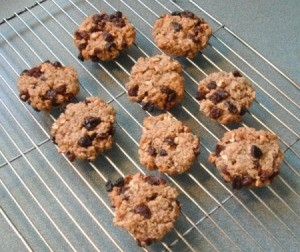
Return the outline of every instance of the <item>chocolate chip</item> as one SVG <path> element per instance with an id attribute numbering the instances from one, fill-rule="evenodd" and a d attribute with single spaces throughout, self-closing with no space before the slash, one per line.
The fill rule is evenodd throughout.
<path id="1" fill-rule="evenodd" d="M 92 139 L 87 135 L 85 136 L 80 138 L 78 142 L 78 145 L 82 147 L 88 147 L 92 145 Z"/>
<path id="2" fill-rule="evenodd" d="M 111 181 L 107 181 L 105 187 L 106 185 L 106 190 L 107 192 L 111 192 L 112 191 L 114 186 L 112 182 Z"/>
<path id="3" fill-rule="evenodd" d="M 75 160 L 75 156 L 72 152 L 68 151 L 67 153 L 66 151 L 66 156 L 70 162 L 73 162 Z"/>
<path id="4" fill-rule="evenodd" d="M 63 84 L 59 86 L 54 88 L 55 91 L 60 94 L 64 94 L 66 91 L 66 86 L 67 85 Z"/>
<path id="5" fill-rule="evenodd" d="M 260 158 L 263 154 L 263 153 L 260 148 L 254 145 L 252 145 L 251 148 L 251 155 L 255 158 Z"/>
<path id="6" fill-rule="evenodd" d="M 80 52 L 77 57 L 80 61 L 84 61 L 84 58 L 82 54 Z"/>
<path id="7" fill-rule="evenodd" d="M 114 184 L 114 186 L 118 187 L 122 187 L 124 185 L 124 181 L 125 182 L 123 177 L 119 177 L 121 178 L 118 178 Z"/>
<path id="8" fill-rule="evenodd" d="M 88 40 L 90 36 L 89 33 L 88 33 L 84 31 L 82 32 L 76 31 L 75 34 L 75 38 L 78 40 L 83 40 L 81 39 Z"/>
<path id="9" fill-rule="evenodd" d="M 205 100 L 206 94 L 203 92 L 199 92 L 199 90 L 196 94 L 195 98 L 199 101 L 203 100 L 204 98 Z"/>
<path id="10" fill-rule="evenodd" d="M 237 107 L 230 102 L 228 101 L 224 104 L 227 108 L 228 106 L 228 110 L 233 114 L 236 114 L 238 111 Z"/>
<path id="11" fill-rule="evenodd" d="M 112 42 L 114 40 L 114 36 L 112 35 L 108 32 L 107 32 L 103 35 L 103 39 L 108 42 Z"/>
<path id="12" fill-rule="evenodd" d="M 106 45 L 106 49 L 110 51 L 114 46 L 115 49 L 116 45 L 114 42 L 113 42 L 108 42 Z"/>
<path id="13" fill-rule="evenodd" d="M 216 106 L 213 106 L 210 112 L 210 116 L 211 118 L 216 119 L 218 118 L 222 115 L 223 111 Z"/>
<path id="14" fill-rule="evenodd" d="M 226 148 L 225 147 L 221 145 L 217 144 L 216 146 L 215 153 L 218 157 L 219 156 L 221 152 L 222 151 Z"/>
<path id="15" fill-rule="evenodd" d="M 27 101 L 29 99 L 29 95 L 28 91 L 25 91 L 21 92 L 19 96 L 22 101 Z"/>
<path id="16" fill-rule="evenodd" d="M 62 66 L 62 64 L 60 62 L 56 61 L 55 61 L 52 65 L 57 68 L 63 67 Z"/>
<path id="17" fill-rule="evenodd" d="M 233 72 L 234 77 L 242 77 L 241 73 L 237 70 Z"/>
<path id="18" fill-rule="evenodd" d="M 141 204 L 139 205 L 138 205 L 133 208 L 133 212 L 139 214 L 148 219 L 152 218 L 151 217 L 151 213 L 150 209 L 145 205 Z"/>
<path id="19" fill-rule="evenodd" d="M 27 73 L 28 76 L 38 78 L 44 73 L 42 72 L 41 71 L 41 67 L 39 66 L 40 67 L 35 67 L 29 70 Z"/>
<path id="20" fill-rule="evenodd" d="M 253 178 L 248 175 L 246 176 L 244 176 L 242 180 L 242 186 L 250 186 L 248 185 L 252 184 L 253 180 Z"/>
<path id="21" fill-rule="evenodd" d="M 152 112 L 154 108 L 154 105 L 151 103 L 146 103 L 142 102 L 141 105 L 142 103 L 142 109 L 143 109 L 149 112 Z"/>
<path id="22" fill-rule="evenodd" d="M 270 176 L 268 172 L 264 171 L 263 171 L 259 173 L 260 179 L 262 182 L 263 182 L 269 179 Z"/>
<path id="23" fill-rule="evenodd" d="M 240 113 L 238 114 L 243 115 L 248 111 L 247 108 L 243 107 L 242 106 Z"/>
<path id="24" fill-rule="evenodd" d="M 168 143 L 170 146 L 176 146 L 175 141 L 174 143 L 174 138 L 170 137 L 166 137 L 164 140 L 164 142 Z"/>
<path id="25" fill-rule="evenodd" d="M 180 25 L 178 22 L 173 22 L 172 24 L 174 28 L 174 30 L 178 32 L 179 31 L 182 29 L 181 23 Z"/>
<path id="26" fill-rule="evenodd" d="M 232 186 L 233 189 L 241 189 L 242 187 L 242 181 L 240 177 L 235 176 L 233 179 Z"/>
<path id="27" fill-rule="evenodd" d="M 197 149 L 196 147 L 193 151 L 195 155 L 195 156 L 199 156 L 201 152 L 199 146 Z"/>
<path id="28" fill-rule="evenodd" d="M 160 156 L 167 156 L 168 154 L 166 150 L 162 149 L 161 149 L 159 153 Z"/>
<path id="29" fill-rule="evenodd" d="M 152 146 L 150 146 L 149 149 L 149 154 L 152 156 L 156 156 L 157 154 L 155 148 Z"/>
<path id="30" fill-rule="evenodd" d="M 208 83 L 206 87 L 211 90 L 212 89 L 216 89 L 217 85 L 215 81 L 211 81 L 213 82 Z"/>
<path id="31" fill-rule="evenodd" d="M 136 84 L 135 86 L 129 89 L 128 91 L 128 95 L 131 96 L 137 96 L 139 88 L 138 84 L 137 86 Z"/>
<path id="32" fill-rule="evenodd" d="M 44 97 L 44 98 L 48 100 L 55 101 L 56 99 L 56 94 L 57 94 L 55 90 L 51 89 L 47 91 Z"/>
<path id="33" fill-rule="evenodd" d="M 93 130 L 95 127 L 101 123 L 101 119 L 98 117 L 86 116 L 88 117 L 85 117 L 83 124 L 84 127 L 89 131 Z"/>

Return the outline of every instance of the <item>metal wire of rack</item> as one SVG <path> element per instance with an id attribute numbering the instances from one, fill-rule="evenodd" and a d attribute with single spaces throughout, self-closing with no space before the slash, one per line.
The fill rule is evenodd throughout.
<path id="1" fill-rule="evenodd" d="M 44 0 L 1 22 L 0 54 L 1 58 L 0 78 L 3 85 L 0 95 L 0 135 L 2 140 L 0 144 L 0 223 L 2 235 L 8 242 L 0 245 L 5 249 L 31 250 L 140 251 L 133 238 L 126 232 L 112 225 L 113 213 L 104 187 L 108 179 L 113 180 L 126 174 L 147 171 L 139 164 L 137 152 L 143 117 L 150 115 L 135 104 L 127 102 L 125 84 L 132 66 L 140 56 L 146 57 L 161 52 L 152 41 L 151 33 L 153 21 L 163 13 L 180 9 L 191 9 L 213 25 L 214 33 L 207 48 L 194 59 L 179 59 L 183 66 L 186 79 L 186 94 L 183 103 L 170 111 L 177 119 L 182 120 L 196 133 L 200 135 L 202 152 L 198 160 L 189 172 L 180 176 L 164 176 L 181 193 L 180 200 L 183 204 L 183 211 L 173 230 L 162 241 L 144 249 L 148 251 L 166 250 L 171 251 L 197 251 L 201 250 L 250 251 L 258 250 L 295 251 L 299 248 L 299 166 L 300 162 L 299 99 L 299 85 L 262 55 L 192 0 L 186 1 L 141 0 L 133 1 L 106 1 Z M 227 131 L 241 125 L 235 124 L 227 126 L 212 123 L 198 112 L 198 105 L 193 95 L 197 89 L 197 82 L 211 72 L 221 70 L 229 71 L 239 69 L 256 87 L 257 97 L 250 113 L 244 116 L 243 126 L 267 129 L 278 134 L 285 156 L 281 174 L 275 183 L 267 188 L 238 191 L 233 191 L 222 181 L 214 168 L 206 162 L 208 154 L 214 149 L 215 142 Z M 81 88 L 79 99 L 92 95 L 101 97 L 116 108 L 118 123 L 113 150 L 102 155 L 93 163 L 79 161 L 71 163 L 62 155 L 57 154 L 57 148 L 50 142 L 49 130 L 61 111 L 55 111 L 49 115 L 35 112 L 32 108 L 19 100 L 16 84 L 19 73 L 25 68 L 29 68 L 48 59 L 74 66 L 79 73 Z M 110 12 L 117 9 L 123 11 L 137 29 L 137 44 L 113 62 L 101 63 L 82 62 L 77 59 L 77 51 L 72 44 L 72 33 L 87 15 L 103 10 Z"/>

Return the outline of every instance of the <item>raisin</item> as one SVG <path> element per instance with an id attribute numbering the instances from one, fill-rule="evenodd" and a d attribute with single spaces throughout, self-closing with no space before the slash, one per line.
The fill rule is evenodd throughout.
<path id="1" fill-rule="evenodd" d="M 250 186 L 248 185 L 252 184 L 253 180 L 253 178 L 248 175 L 246 176 L 244 176 L 242 180 L 242 186 Z"/>
<path id="2" fill-rule="evenodd" d="M 174 143 L 174 138 L 170 137 L 166 137 L 164 140 L 164 142 L 166 142 L 171 146 L 176 146 L 175 141 Z"/>
<path id="3" fill-rule="evenodd" d="M 124 185 L 124 181 L 125 182 L 123 177 L 120 177 L 119 180 L 118 178 L 114 184 L 114 186 L 118 187 L 122 187 Z"/>
<path id="4" fill-rule="evenodd" d="M 103 39 L 108 42 L 112 42 L 114 40 L 114 36 L 112 35 L 108 32 L 107 32 L 103 35 Z"/>
<path id="5" fill-rule="evenodd" d="M 228 106 L 228 110 L 233 114 L 236 114 L 238 111 L 237 107 L 230 102 L 228 101 L 224 104 L 227 108 Z"/>
<path id="6" fill-rule="evenodd" d="M 236 69 L 233 73 L 234 77 L 242 77 L 241 73 L 237 70 Z"/>
<path id="7" fill-rule="evenodd" d="M 56 95 L 57 94 L 55 90 L 51 89 L 47 91 L 45 95 L 45 99 L 53 101 L 55 101 Z"/>
<path id="8" fill-rule="evenodd" d="M 222 151 L 226 148 L 224 146 L 217 144 L 216 147 L 215 152 L 217 153 L 215 153 L 218 157 L 220 155 L 221 151 Z"/>
<path id="9" fill-rule="evenodd" d="M 151 217 L 151 213 L 150 209 L 146 206 L 142 204 L 138 205 L 133 208 L 133 212 L 139 214 L 148 219 L 152 218 Z"/>
<path id="10" fill-rule="evenodd" d="M 159 183 L 156 177 L 152 176 L 147 176 L 145 179 L 146 182 L 151 185 L 159 185 Z"/>
<path id="11" fill-rule="evenodd" d="M 40 77 L 43 73 L 42 71 L 41 73 L 41 67 L 39 66 L 40 67 L 35 67 L 29 70 L 27 73 L 28 76 L 36 78 Z"/>
<path id="12" fill-rule="evenodd" d="M 40 110 L 38 108 L 34 107 L 33 108 L 36 112 L 40 112 Z"/>
<path id="13" fill-rule="evenodd" d="M 108 133 L 99 133 L 96 135 L 96 139 L 102 140 L 107 138 L 109 135 Z"/>
<path id="14" fill-rule="evenodd" d="M 23 70 L 20 75 L 21 77 L 21 75 L 25 75 L 26 74 L 27 75 L 29 71 L 30 70 Z"/>
<path id="15" fill-rule="evenodd" d="M 21 92 L 19 96 L 22 101 L 27 101 L 29 99 L 29 95 L 28 91 L 25 91 Z"/>
<path id="16" fill-rule="evenodd" d="M 52 136 L 51 140 L 53 144 L 57 145 L 56 140 L 55 142 L 55 138 L 56 137 Z"/>
<path id="17" fill-rule="evenodd" d="M 62 66 L 62 64 L 60 62 L 56 61 L 55 61 L 52 65 L 57 68 L 63 67 Z"/>
<path id="18" fill-rule="evenodd" d="M 263 154 L 263 153 L 260 148 L 254 145 L 252 145 L 251 148 L 251 155 L 255 158 L 260 158 Z"/>
<path id="19" fill-rule="evenodd" d="M 143 109 L 149 112 L 152 112 L 154 108 L 154 105 L 151 103 L 146 103 L 142 102 L 141 105 L 142 103 L 142 109 Z"/>
<path id="20" fill-rule="evenodd" d="M 136 84 L 135 86 L 129 89 L 128 91 L 128 95 L 131 96 L 137 96 L 139 88 L 138 84 L 137 86 Z"/>
<path id="21" fill-rule="evenodd" d="M 243 107 L 242 106 L 240 113 L 238 114 L 243 115 L 248 111 L 247 108 Z"/>
<path id="22" fill-rule="evenodd" d="M 75 38 L 79 40 L 85 39 L 83 40 L 88 40 L 90 35 L 89 34 L 89 33 L 83 31 L 83 32 L 76 31 L 75 34 Z"/>
<path id="23" fill-rule="evenodd" d="M 115 131 L 115 128 L 112 124 L 108 132 L 109 135 L 114 135 Z"/>
<path id="24" fill-rule="evenodd" d="M 91 56 L 91 61 L 94 62 L 98 62 L 99 60 L 99 58 L 98 57 L 94 55 L 95 56 Z"/>
<path id="25" fill-rule="evenodd" d="M 80 61 L 84 61 L 84 58 L 82 54 L 80 52 L 77 57 Z"/>
<path id="26" fill-rule="evenodd" d="M 115 15 L 117 16 L 115 17 L 122 18 L 123 14 L 122 16 L 122 12 L 118 11 L 116 11 Z"/>
<path id="27" fill-rule="evenodd" d="M 155 200 L 157 198 L 158 194 L 156 193 L 155 193 L 150 196 L 152 197 L 147 197 L 147 200 L 150 201 Z"/>
<path id="28" fill-rule="evenodd" d="M 78 145 L 82 147 L 88 147 L 92 145 L 92 139 L 87 135 L 88 136 L 81 137 L 78 142 Z"/>
<path id="29" fill-rule="evenodd" d="M 179 11 L 175 11 L 170 14 L 173 16 L 180 16 L 181 14 L 181 12 Z"/>
<path id="30" fill-rule="evenodd" d="M 109 51 L 114 47 L 115 49 L 116 45 L 114 42 L 108 42 L 106 45 L 106 49 Z"/>
<path id="31" fill-rule="evenodd" d="M 84 50 L 86 48 L 87 44 L 88 43 L 83 43 L 79 45 L 78 48 L 80 51 Z"/>
<path id="32" fill-rule="evenodd" d="M 182 29 L 181 23 L 180 25 L 178 22 L 173 22 L 172 24 L 174 28 L 174 30 L 178 32 L 179 31 Z"/>
<path id="33" fill-rule="evenodd" d="M 162 149 L 161 149 L 159 153 L 160 156 L 167 156 L 168 154 L 166 150 Z"/>
<path id="34" fill-rule="evenodd" d="M 230 175 L 230 173 L 228 171 L 228 167 L 227 166 L 223 166 L 221 169 L 221 173 L 223 173 L 225 175 Z"/>
<path id="35" fill-rule="evenodd" d="M 235 176 L 233 179 L 232 185 L 233 189 L 241 189 L 242 187 L 242 181 L 240 177 Z"/>
<path id="36" fill-rule="evenodd" d="M 262 182 L 263 182 L 269 179 L 270 176 L 268 172 L 264 171 L 263 171 L 259 173 L 260 179 Z"/>
<path id="37" fill-rule="evenodd" d="M 50 63 L 51 64 L 50 60 L 47 60 L 42 63 Z"/>
<path id="38" fill-rule="evenodd" d="M 279 173 L 279 169 L 275 169 L 273 173 L 269 178 L 272 182 L 274 179 L 274 178 L 278 176 L 280 172 Z"/>
<path id="39" fill-rule="evenodd" d="M 174 90 L 172 93 L 168 95 L 166 100 L 167 102 L 171 102 L 175 100 L 177 98 L 177 94 Z"/>
<path id="40" fill-rule="evenodd" d="M 112 191 L 114 186 L 112 182 L 111 181 L 107 181 L 105 187 L 106 185 L 106 190 L 107 192 L 111 192 Z"/>
<path id="41" fill-rule="evenodd" d="M 64 84 L 61 85 L 55 88 L 55 91 L 60 94 L 64 94 L 66 91 L 66 85 Z"/>
<path id="42" fill-rule="evenodd" d="M 210 112 L 210 117 L 214 119 L 215 119 L 219 118 L 222 114 L 223 111 L 216 106 L 213 106 Z"/>
<path id="43" fill-rule="evenodd" d="M 152 156 L 156 156 L 157 154 L 155 148 L 152 146 L 150 146 L 149 149 L 149 154 Z"/>
<path id="44" fill-rule="evenodd" d="M 217 85 L 215 81 L 211 81 L 213 82 L 208 83 L 206 87 L 211 90 L 212 89 L 216 89 Z"/>
<path id="45" fill-rule="evenodd" d="M 229 96 L 228 91 L 227 93 L 224 89 L 220 89 L 218 90 L 219 96 L 222 98 L 220 99 L 225 99 Z"/>
<path id="46" fill-rule="evenodd" d="M 193 151 L 195 155 L 195 156 L 199 156 L 201 152 L 199 147 L 194 149 L 193 150 Z"/>
<path id="47" fill-rule="evenodd" d="M 68 103 L 73 103 L 77 101 L 76 96 L 75 98 L 74 94 L 70 93 L 66 94 L 65 93 L 65 98 Z"/>
<path id="48" fill-rule="evenodd" d="M 193 19 L 194 17 L 195 19 L 195 14 L 189 11 L 185 10 L 186 11 L 182 11 L 180 15 L 180 16 Z"/>
<path id="49" fill-rule="evenodd" d="M 128 48 L 128 44 L 126 42 L 122 42 L 121 47 L 122 45 L 123 50 L 124 49 Z"/>
<path id="50" fill-rule="evenodd" d="M 162 178 L 158 178 L 158 180 L 157 180 L 159 185 L 163 185 L 166 184 L 166 180 Z"/>
<path id="51" fill-rule="evenodd" d="M 195 98 L 199 101 L 203 100 L 204 98 L 205 100 L 206 94 L 203 92 L 199 92 L 199 90 L 196 94 L 196 97 Z"/>
<path id="52" fill-rule="evenodd" d="M 101 123 L 101 119 L 98 117 L 87 116 L 84 120 L 83 125 L 88 131 L 90 131 L 94 129 L 95 127 Z"/>
<path id="53" fill-rule="evenodd" d="M 100 48 L 95 48 L 93 53 L 95 56 L 101 53 L 102 51 L 102 49 Z"/>
<path id="54" fill-rule="evenodd" d="M 214 92 L 209 98 L 214 104 L 216 104 L 221 101 L 222 101 L 222 100 L 221 96 L 220 96 L 218 91 Z"/>
<path id="55" fill-rule="evenodd" d="M 72 162 L 75 160 L 75 156 L 72 152 L 68 151 L 67 153 L 66 151 L 66 155 L 69 161 Z"/>

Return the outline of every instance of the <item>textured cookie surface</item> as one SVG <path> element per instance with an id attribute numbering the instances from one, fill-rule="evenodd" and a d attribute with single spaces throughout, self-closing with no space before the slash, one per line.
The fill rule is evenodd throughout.
<path id="1" fill-rule="evenodd" d="M 184 79 L 182 75 L 182 68 L 178 61 L 174 60 L 165 54 L 158 55 L 148 58 L 139 58 L 135 65 L 133 67 L 131 72 L 130 79 L 126 86 L 130 100 L 136 102 L 142 102 L 142 107 L 147 110 L 151 111 L 154 106 L 160 109 L 168 110 L 181 101 L 184 95 Z"/>
<path id="2" fill-rule="evenodd" d="M 242 120 L 241 115 L 245 114 L 255 98 L 256 93 L 251 84 L 249 84 L 245 78 L 237 71 L 232 73 L 220 72 L 213 73 L 209 75 L 204 79 L 200 81 L 198 91 L 196 97 L 200 104 L 200 111 L 213 120 L 221 123 L 225 124 L 229 122 L 234 121 L 240 122 Z"/>
<path id="3" fill-rule="evenodd" d="M 115 209 L 114 225 L 122 227 L 133 235 L 141 246 L 149 245 L 153 242 L 160 239 L 169 231 L 173 228 L 175 220 L 180 216 L 180 203 L 176 199 L 178 196 L 176 189 L 167 185 L 165 180 L 160 178 L 156 178 L 153 176 L 148 176 L 140 174 L 126 176 L 124 181 L 119 179 L 114 186 L 110 182 L 106 185 L 109 192 L 110 190 L 109 196 Z"/>
<path id="4" fill-rule="evenodd" d="M 34 108 L 39 111 L 40 110 L 48 111 L 54 106 L 63 106 L 71 102 L 75 102 L 75 96 L 79 91 L 78 79 L 76 71 L 72 67 L 64 66 L 57 62 L 52 63 L 47 61 L 29 70 L 24 70 L 19 77 L 18 82 L 19 96 L 23 101 L 27 101 Z"/>
<path id="5" fill-rule="evenodd" d="M 211 27 L 205 22 L 203 18 L 200 18 L 191 12 L 187 11 L 181 12 L 174 12 L 171 14 L 165 14 L 156 21 L 153 28 L 153 34 L 155 42 L 160 49 L 166 53 L 171 54 L 178 56 L 186 56 L 190 58 L 195 57 L 199 50 L 205 48 L 212 33 Z"/>
<path id="6" fill-rule="evenodd" d="M 65 153 L 71 162 L 76 158 L 81 159 L 93 160 L 102 152 L 106 149 L 112 148 L 111 147 L 113 140 L 115 117 L 115 111 L 111 106 L 106 104 L 103 100 L 95 97 L 89 97 L 83 102 L 75 104 L 69 104 L 66 109 L 65 113 L 61 114 L 57 121 L 52 126 L 51 134 L 53 137 L 53 141 L 59 146 L 59 152 Z"/>
<path id="7" fill-rule="evenodd" d="M 139 154 L 140 162 L 150 170 L 157 170 L 162 173 L 173 174 L 180 174 L 187 171 L 200 153 L 198 137 L 190 133 L 190 129 L 181 122 L 177 120 L 170 115 L 166 114 L 163 114 L 158 116 L 145 118 L 143 126 L 143 133 L 140 142 Z"/>
<path id="8" fill-rule="evenodd" d="M 85 20 L 83 22 L 75 32 L 74 37 L 74 43 L 78 48 L 80 52 L 79 59 L 83 60 L 87 60 L 98 61 L 99 59 L 104 61 L 116 58 L 120 53 L 123 50 L 127 49 L 134 43 L 135 39 L 136 32 L 134 28 L 124 15 L 118 11 L 116 13 L 109 15 L 104 12 L 97 14 L 91 15 Z"/>
<path id="9" fill-rule="evenodd" d="M 218 170 L 225 180 L 227 182 L 232 184 L 233 188 L 238 189 L 245 187 L 260 187 L 270 183 L 279 173 L 279 166 L 284 157 L 279 145 L 277 135 L 261 130 L 256 131 L 255 129 L 242 127 L 235 130 L 230 131 L 224 134 L 224 137 L 217 144 L 216 149 L 216 153 L 212 153 L 209 157 L 209 162 L 214 163 Z"/>

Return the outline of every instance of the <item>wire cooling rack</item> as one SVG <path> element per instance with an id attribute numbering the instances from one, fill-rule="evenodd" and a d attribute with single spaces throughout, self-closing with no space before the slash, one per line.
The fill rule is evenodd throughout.
<path id="1" fill-rule="evenodd" d="M 214 250 L 231 251 L 295 251 L 299 250 L 300 223 L 299 214 L 300 120 L 299 85 L 204 9 L 195 1 L 140 0 L 134 1 L 102 1 L 49 0 L 39 2 L 10 18 L 4 19 L 0 26 L 0 77 L 1 81 L 0 104 L 0 219 L 1 251 L 35 250 L 40 251 L 138 251 L 142 250 L 153 251 L 210 251 Z M 173 230 L 160 242 L 146 248 L 139 248 L 133 238 L 125 230 L 112 226 L 113 214 L 105 188 L 105 182 L 130 173 L 147 172 L 139 163 L 137 153 L 143 119 L 150 114 L 141 109 L 137 103 L 128 103 L 125 86 L 131 68 L 139 57 L 146 57 L 160 52 L 152 40 L 152 26 L 157 17 L 169 11 L 189 9 L 206 19 L 213 27 L 214 33 L 207 48 L 193 60 L 183 58 L 179 59 L 184 68 L 186 91 L 184 101 L 170 111 L 177 119 L 184 121 L 201 139 L 202 153 L 189 172 L 179 176 L 164 176 L 180 193 L 180 200 L 183 204 L 182 213 Z M 18 98 L 16 82 L 20 72 L 48 59 L 52 61 L 57 60 L 66 65 L 74 66 L 79 73 L 81 88 L 80 101 L 89 95 L 99 96 L 116 108 L 118 122 L 113 149 L 103 154 L 95 162 L 77 161 L 71 164 L 64 156 L 57 153 L 57 147 L 51 143 L 49 134 L 52 124 L 62 111 L 57 110 L 50 114 L 38 113 Z M 278 134 L 285 156 L 279 177 L 271 186 L 259 189 L 235 191 L 225 184 L 215 169 L 206 161 L 216 142 L 225 132 L 239 126 L 245 126 L 268 130 Z M 122 11 L 137 29 L 137 44 L 114 61 L 102 63 L 82 62 L 77 59 L 78 52 L 72 42 L 73 32 L 86 16 L 101 10 L 111 12 L 117 10 Z M 244 122 L 227 126 L 212 122 L 198 111 L 199 107 L 194 97 L 198 81 L 210 73 L 221 70 L 232 71 L 238 69 L 255 87 L 258 95 L 250 111 L 244 117 Z"/>

